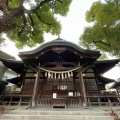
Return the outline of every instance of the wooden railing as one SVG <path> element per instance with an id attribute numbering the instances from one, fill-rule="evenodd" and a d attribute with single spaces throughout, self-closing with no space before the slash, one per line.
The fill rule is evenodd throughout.
<path id="1" fill-rule="evenodd" d="M 42 97 L 38 98 L 38 106 L 47 107 L 58 107 L 71 108 L 80 107 L 81 105 L 81 101 L 80 96 L 72 96 L 70 97 L 66 96 L 55 98 L 50 97 L 52 96 L 40 96 Z"/>
<path id="2" fill-rule="evenodd" d="M 93 106 L 95 105 L 99 106 L 97 105 L 102 106 L 108 106 L 108 101 L 110 100 L 112 104 L 112 105 L 116 106 L 120 105 L 120 95 L 117 95 L 115 91 L 107 91 L 103 90 L 105 91 L 92 91 L 86 92 L 87 102 L 89 106 Z"/>
<path id="3" fill-rule="evenodd" d="M 81 107 L 82 103 L 81 105 L 81 100 L 80 96 L 73 96 L 71 97 L 67 97 L 67 107 L 70 108 Z"/>
<path id="4" fill-rule="evenodd" d="M 38 98 L 38 106 L 43 107 L 51 107 L 52 100 L 50 96 L 40 96 L 42 97 Z"/>
<path id="5" fill-rule="evenodd" d="M 28 94 L 14 94 L 10 93 L 12 94 L 4 94 L 2 95 L 3 101 L 4 103 L 5 101 L 5 105 L 11 106 L 12 105 L 19 105 L 17 106 L 25 105 L 29 105 L 30 103 L 30 102 L 32 95 Z"/>
<path id="6" fill-rule="evenodd" d="M 38 106 L 45 107 L 61 106 L 65 106 L 67 108 L 71 108 L 80 107 L 82 106 L 81 97 L 79 96 L 57 96 L 57 99 L 52 98 L 52 95 L 46 96 L 48 95 L 43 96 L 42 91 L 40 92 L 39 93 L 37 101 L 38 101 Z M 86 92 L 87 102 L 88 106 L 92 106 L 96 105 L 103 106 L 107 106 L 108 104 L 108 100 L 110 100 L 114 106 L 120 105 L 120 95 L 117 95 L 116 92 L 111 92 L 111 91 L 109 92 L 105 91 L 99 92 L 101 91 L 88 91 Z M 4 102 L 8 104 L 7 105 L 11 106 L 12 105 L 29 105 L 30 103 L 31 97 L 32 99 L 32 94 L 27 92 L 23 93 L 23 92 L 19 94 L 8 93 L 10 94 L 3 94 L 2 97 L 4 98 Z"/>

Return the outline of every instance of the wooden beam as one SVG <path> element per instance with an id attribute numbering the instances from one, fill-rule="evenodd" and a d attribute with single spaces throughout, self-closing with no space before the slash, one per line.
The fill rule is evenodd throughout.
<path id="1" fill-rule="evenodd" d="M 97 73 L 94 67 L 93 69 L 95 77 L 96 84 L 99 91 L 101 90 L 99 84 L 98 78 L 97 77 Z"/>
<path id="2" fill-rule="evenodd" d="M 1 96 L 6 97 L 12 97 L 13 98 L 17 97 L 20 98 L 18 97 L 31 98 L 32 97 L 31 94 L 17 94 L 11 93 L 9 94 L 4 94 Z"/>
<path id="3" fill-rule="evenodd" d="M 74 95 L 75 97 L 76 87 L 75 76 L 74 78 L 73 76 L 73 80 L 74 90 Z"/>
<path id="4" fill-rule="evenodd" d="M 79 63 L 77 62 L 46 62 L 42 64 L 42 66 L 49 65 L 74 65 L 75 66 Z"/>
<path id="5" fill-rule="evenodd" d="M 86 68 L 85 66 L 82 70 L 82 72 L 84 72 L 89 68 L 94 67 L 94 64 L 92 63 L 87 63 Z"/>
<path id="6" fill-rule="evenodd" d="M 29 54 L 25 55 L 19 55 L 21 59 L 26 59 L 24 60 L 28 59 L 26 60 L 31 59 L 35 59 L 39 58 L 43 55 L 47 53 L 49 51 L 51 51 L 51 54 L 53 52 L 58 53 L 58 50 L 56 49 L 65 49 L 60 51 L 65 52 L 66 50 L 70 51 L 76 55 L 79 56 L 83 57 L 81 58 L 86 57 L 86 58 L 93 57 L 91 56 L 89 55 L 87 55 L 79 51 L 74 48 L 67 46 L 69 47 L 63 46 L 58 46 L 60 45 L 56 46 L 57 45 L 50 47 L 52 46 L 50 46 L 38 52 L 37 50 L 37 52 L 32 54 L 32 53 L 28 55 Z M 95 56 L 93 55 L 94 58 L 95 57 L 97 56 Z"/>
<path id="7" fill-rule="evenodd" d="M 25 79 L 35 79 L 35 77 L 25 77 Z M 40 79 L 45 79 L 47 77 L 40 77 Z"/>
<path id="8" fill-rule="evenodd" d="M 36 103 L 38 91 L 38 88 L 40 75 L 41 71 L 40 73 L 40 69 L 38 69 L 36 79 L 34 85 L 32 99 L 32 105 L 31 103 L 32 106 L 30 107 L 36 107 L 37 103 Z"/>
<path id="9" fill-rule="evenodd" d="M 33 72 L 37 73 L 36 69 L 34 67 L 30 66 L 28 66 Z"/>
<path id="10" fill-rule="evenodd" d="M 82 73 L 81 69 L 78 69 L 78 72 L 80 83 L 81 96 L 83 105 L 83 108 L 86 108 L 87 106 L 87 102 L 86 95 L 84 82 L 82 77 Z"/>

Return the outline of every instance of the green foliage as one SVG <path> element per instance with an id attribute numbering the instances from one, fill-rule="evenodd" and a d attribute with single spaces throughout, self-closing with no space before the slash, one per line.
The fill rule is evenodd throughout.
<path id="1" fill-rule="evenodd" d="M 49 3 L 50 7 L 51 9 L 52 7 L 52 12 L 55 14 L 59 14 L 63 16 L 66 16 L 67 14 L 66 10 L 67 12 L 69 9 L 69 5 L 71 0 L 62 0 L 62 5 L 61 3 L 54 0 L 52 0 L 56 2 L 53 2 Z"/>
<path id="2" fill-rule="evenodd" d="M 10 2 L 8 2 L 8 6 L 11 8 L 15 8 L 19 7 L 20 0 L 10 0 Z"/>
<path id="3" fill-rule="evenodd" d="M 41 0 L 34 0 L 34 3 L 33 0 L 26 0 L 24 1 L 28 6 L 29 4 L 29 10 L 23 7 L 26 5 L 22 6 L 23 10 L 21 14 L 17 16 L 15 16 L 12 22 L 15 23 L 16 27 L 12 27 L 14 28 L 7 31 L 5 31 L 5 32 L 8 38 L 15 43 L 18 48 L 22 48 L 26 45 L 32 47 L 43 42 L 44 40 L 44 32 L 53 34 L 51 35 L 56 35 L 60 34 L 62 28 L 60 23 L 61 22 L 57 21 L 56 15 L 66 16 L 68 11 L 69 11 L 69 7 L 72 0 L 52 0 L 48 2 L 47 2 L 37 9 L 36 9 L 40 4 Z M 10 0 L 8 5 L 11 9 L 19 7 L 20 3 L 19 4 L 20 0 Z M 49 0 L 44 0 L 47 1 Z"/>
<path id="4" fill-rule="evenodd" d="M 104 52 L 99 58 L 99 60 L 104 60 L 108 58 L 106 54 Z"/>
<path id="5" fill-rule="evenodd" d="M 4 40 L 4 39 L 0 34 L 0 44 L 2 44 Z"/>
<path id="6" fill-rule="evenodd" d="M 87 22 L 91 22 L 94 24 L 91 26 L 89 26 L 85 28 L 83 33 L 80 37 L 80 43 L 84 46 L 90 49 L 96 49 L 104 51 L 109 53 L 118 57 L 120 57 L 120 4 L 119 0 L 105 0 L 105 2 L 103 3 L 100 1 L 93 3 L 89 11 L 86 12 L 86 20 Z"/>

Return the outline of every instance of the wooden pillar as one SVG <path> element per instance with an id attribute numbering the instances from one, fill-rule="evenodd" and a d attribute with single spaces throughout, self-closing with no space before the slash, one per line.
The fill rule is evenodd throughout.
<path id="1" fill-rule="evenodd" d="M 101 106 L 101 102 L 99 96 L 98 99 L 99 106 Z"/>
<path id="2" fill-rule="evenodd" d="M 11 105 L 13 97 L 10 97 L 9 106 Z"/>
<path id="3" fill-rule="evenodd" d="M 90 107 L 91 105 L 90 98 L 88 96 L 88 103 Z"/>
<path id="4" fill-rule="evenodd" d="M 120 95 L 118 91 L 119 89 L 118 87 L 116 90 L 117 95 Z M 120 102 L 120 97 L 118 97 L 118 101 Z"/>
<path id="5" fill-rule="evenodd" d="M 20 106 L 22 101 L 22 97 L 20 97 L 18 106 Z"/>
<path id="6" fill-rule="evenodd" d="M 76 90 L 76 86 L 75 77 L 73 77 L 73 81 L 74 91 L 74 96 L 76 96 L 75 92 L 76 93 L 77 93 Z"/>
<path id="7" fill-rule="evenodd" d="M 119 89 L 116 88 L 117 95 L 120 95 L 118 91 Z"/>
<path id="8" fill-rule="evenodd" d="M 32 107 L 36 107 L 37 103 L 36 100 L 37 100 L 38 88 L 40 76 L 40 69 L 38 69 L 37 74 L 35 81 L 33 90 L 32 101 L 31 105 Z"/>
<path id="9" fill-rule="evenodd" d="M 81 69 L 78 69 L 78 73 L 80 82 L 80 86 L 81 96 L 82 100 L 83 108 L 87 108 L 87 102 L 86 95 L 84 82 L 82 76 Z"/>
<path id="10" fill-rule="evenodd" d="M 46 85 L 47 79 L 46 77 L 44 80 L 43 90 L 43 94 L 45 94 Z"/>
<path id="11" fill-rule="evenodd" d="M 93 70 L 95 81 L 99 92 L 101 90 L 99 84 L 98 77 L 97 79 L 97 74 L 95 68 L 93 68 Z"/>

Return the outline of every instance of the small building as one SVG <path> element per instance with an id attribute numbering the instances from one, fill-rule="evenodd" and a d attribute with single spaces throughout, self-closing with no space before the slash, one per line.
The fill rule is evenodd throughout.
<path id="1" fill-rule="evenodd" d="M 0 94 L 4 89 L 7 84 L 8 86 L 8 82 L 6 82 L 7 77 L 8 78 L 10 78 L 12 77 L 10 76 L 15 77 L 16 73 L 7 68 L 0 60 Z M 11 59 L 15 60 L 16 59 L 12 56 L 0 50 L 0 59 Z"/>
<path id="2" fill-rule="evenodd" d="M 12 56 L 0 50 L 0 58 L 3 59 L 14 59 L 14 60 L 16 59 Z M 4 74 L 7 69 L 7 67 L 3 65 L 1 61 L 0 62 L 0 79 L 1 81 Z"/>
<path id="3" fill-rule="evenodd" d="M 67 108 L 72 107 L 84 107 L 94 105 L 106 105 L 107 100 L 118 102 L 117 100 L 120 96 L 115 93 L 110 93 L 105 91 L 105 85 L 114 81 L 115 80 L 103 77 L 103 74 L 115 66 L 119 61 L 118 59 L 110 60 L 97 60 L 101 55 L 99 51 L 93 51 L 84 49 L 77 45 L 71 42 L 59 38 L 46 43 L 41 44 L 39 47 L 31 51 L 24 52 L 20 52 L 19 55 L 22 61 L 11 60 L 7 59 L 0 59 L 5 66 L 16 72 L 18 76 L 14 78 L 6 80 L 9 82 L 15 84 L 15 85 L 11 87 L 11 91 L 8 92 L 10 93 L 4 92 L 3 96 L 6 102 L 7 100 L 9 105 L 28 105 L 32 107 L 37 107 L 35 106 L 44 107 L 63 107 Z"/>

